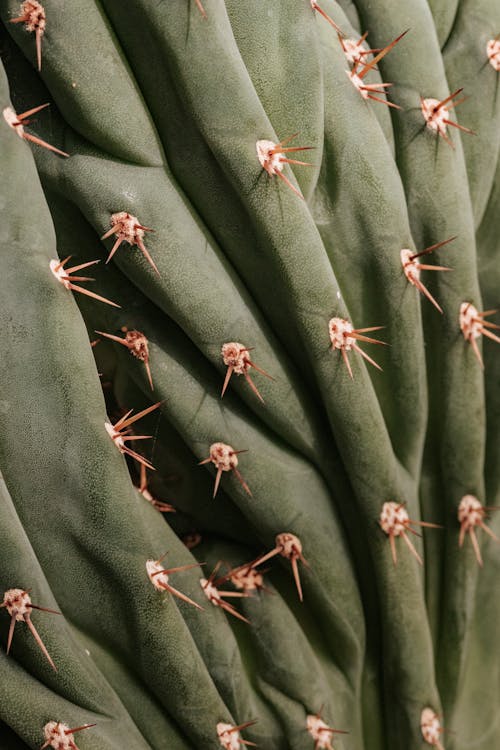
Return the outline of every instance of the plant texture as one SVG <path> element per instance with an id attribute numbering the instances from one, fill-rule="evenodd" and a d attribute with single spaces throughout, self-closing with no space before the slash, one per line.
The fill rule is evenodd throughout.
<path id="1" fill-rule="evenodd" d="M 266 750 L 495 750 L 500 744 L 500 665 L 496 648 L 499 596 L 500 416 L 500 252 L 497 227 L 500 208 L 500 6 L 497 0 L 127 0 L 0 1 L 0 53 L 1 255 L 0 536 L 0 748 L 51 750 L 238 750 L 254 744 Z"/>

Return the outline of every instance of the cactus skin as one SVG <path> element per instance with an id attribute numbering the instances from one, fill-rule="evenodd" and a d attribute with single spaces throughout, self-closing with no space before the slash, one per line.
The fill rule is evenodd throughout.
<path id="1" fill-rule="evenodd" d="M 16 111 L 51 100 L 50 116 L 36 121 L 36 134 L 72 155 L 67 161 L 34 149 L 38 177 L 27 146 L 1 122 L 0 137 L 11 185 L 2 226 L 4 362 L 0 439 L 0 466 L 5 479 L 6 549 L 25 556 L 6 576 L 36 575 L 45 602 L 68 618 L 39 628 L 60 670 L 53 676 L 29 637 L 16 632 L 12 657 L 0 656 L 9 687 L 0 704 L 0 718 L 29 748 L 41 745 L 46 717 L 40 706 L 71 707 L 59 720 L 98 726 L 79 736 L 79 747 L 220 748 L 215 726 L 259 719 L 242 734 L 264 747 L 311 750 L 305 717 L 319 712 L 328 725 L 349 730 L 349 737 L 334 736 L 334 748 L 422 749 L 421 712 L 431 706 L 457 734 L 443 736 L 446 750 L 490 749 L 498 743 L 496 670 L 492 668 L 498 601 L 492 595 L 500 552 L 489 540 L 482 545 L 485 568 L 479 572 L 471 549 L 459 549 L 456 509 L 463 494 L 476 494 L 487 505 L 498 503 L 498 354 L 491 341 L 484 344 L 485 377 L 457 328 L 459 305 L 469 299 L 482 311 L 498 305 L 498 242 L 494 224 L 500 202 L 498 170 L 500 106 L 497 73 L 482 66 L 486 41 L 500 30 L 500 7 L 492 0 L 462 2 L 416 0 L 410 9 L 393 0 L 322 0 L 321 6 L 349 37 L 359 38 L 368 27 L 370 46 L 382 47 L 410 27 L 406 38 L 380 62 L 369 81 L 394 81 L 389 97 L 404 109 L 393 111 L 362 99 L 346 75 L 347 62 L 334 32 L 306 0 L 243 4 L 237 0 L 207 2 L 205 19 L 192 2 L 127 2 L 82 0 L 47 0 L 41 83 L 32 38 L 10 21 L 19 5 L 9 0 L 0 9 L 7 30 L 32 65 L 5 38 L 3 48 Z M 175 585 L 207 610 L 202 613 L 154 590 L 144 573 L 144 562 L 169 550 L 169 564 L 239 565 L 270 549 L 282 531 L 298 535 L 311 568 L 300 569 L 305 603 L 300 606 L 287 561 L 278 557 L 266 579 L 276 595 L 261 593 L 237 604 L 252 626 L 233 622 L 204 599 L 195 570 L 177 574 Z M 102 429 L 107 416 L 91 351 L 111 386 L 107 407 L 140 410 L 161 399 L 162 407 L 139 424 L 155 441 L 143 453 L 158 471 L 148 474 L 154 494 L 178 508 L 164 520 L 133 487 L 124 462 Z M 146 240 L 159 276 L 137 248 L 123 245 L 106 268 L 97 267 L 95 288 L 121 309 L 70 296 L 47 274 L 49 259 L 74 254 L 76 264 L 107 258 L 115 238 L 100 242 L 114 213 L 125 210 L 155 231 Z M 352 382 L 339 353 L 328 350 L 328 322 L 334 315 L 352 321 L 355 328 L 385 325 L 380 374 L 352 356 Z M 424 578 L 409 554 L 392 563 L 389 541 L 376 524 L 384 501 L 407 502 L 409 517 L 445 525 L 414 543 L 425 562 Z M 318 168 L 284 171 L 305 202 L 260 170 L 254 144 L 261 138 L 277 143 L 297 132 Z M 423 129 L 419 96 L 443 98 L 463 85 L 472 96 L 459 108 L 459 121 L 480 135 L 452 134 L 454 150 Z M 454 270 L 428 282 L 445 315 L 441 316 L 407 282 L 399 259 L 401 249 L 417 250 L 456 235 L 456 243 L 436 253 L 436 262 Z M 255 360 L 276 380 L 258 379 L 263 405 L 241 379 L 234 377 L 220 402 L 225 368 L 219 352 L 226 341 L 241 341 L 257 350 Z M 226 473 L 212 502 L 213 476 L 197 465 L 217 440 L 249 450 L 240 460 L 253 497 Z M 117 335 L 123 326 L 147 334 L 154 394 L 145 369 L 122 346 L 103 341 L 91 350 L 84 326 L 93 340 L 97 329 Z M 16 702 L 37 678 L 37 697 L 20 718 Z M 189 553 L 178 538 L 199 530 L 203 541 Z M 84 671 L 76 655 L 88 648 L 92 667 Z M 6 80 L 2 80 L 2 109 L 9 104 Z"/>

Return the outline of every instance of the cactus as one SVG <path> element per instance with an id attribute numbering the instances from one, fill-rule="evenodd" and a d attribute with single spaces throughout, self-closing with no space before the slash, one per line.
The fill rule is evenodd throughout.
<path id="1" fill-rule="evenodd" d="M 275 750 L 493 749 L 500 740 L 495 636 L 500 603 L 496 593 L 500 432 L 497 387 L 500 376 L 497 215 L 500 204 L 499 4 L 494 0 L 417 0 L 410 5 L 390 0 L 280 0 L 276 2 L 107 0 L 6 1 L 0 5 L 2 44 L 0 143 L 5 178 L 2 190 L 2 395 L 0 403 L 0 581 L 0 746 L 8 748 L 173 750 L 260 747 Z"/>

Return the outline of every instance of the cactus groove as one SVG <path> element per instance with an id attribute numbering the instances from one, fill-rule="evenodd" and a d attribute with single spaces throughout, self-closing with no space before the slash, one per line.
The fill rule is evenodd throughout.
<path id="1" fill-rule="evenodd" d="M 0 2 L 0 152 L 4 179 L 1 189 L 0 604 L 0 746 L 6 750 L 175 750 L 259 747 L 274 750 L 492 750 L 500 745 L 498 631 L 500 553 L 500 417 L 500 243 L 500 6 L 497 0 L 320 0 L 168 0 L 44 0 Z"/>

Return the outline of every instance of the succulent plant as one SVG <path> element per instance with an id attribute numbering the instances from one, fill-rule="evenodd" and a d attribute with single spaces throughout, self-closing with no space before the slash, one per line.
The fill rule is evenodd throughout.
<path id="1" fill-rule="evenodd" d="M 1 239 L 2 393 L 0 399 L 0 748 L 175 750 L 193 748 L 236 750 L 254 744 L 272 750 L 425 750 L 493 750 L 500 743 L 496 625 L 500 615 L 498 526 L 500 425 L 499 253 L 497 224 L 500 205 L 500 6 L 497 0 L 377 0 L 260 0 L 160 0 L 51 0 L 1 3 L 0 144 L 3 173 Z"/>

